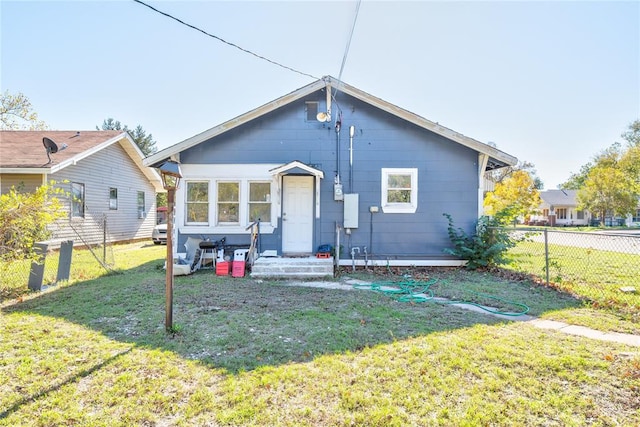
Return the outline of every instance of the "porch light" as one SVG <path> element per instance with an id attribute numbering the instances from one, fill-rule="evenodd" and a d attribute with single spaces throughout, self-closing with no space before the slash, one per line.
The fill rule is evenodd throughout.
<path id="1" fill-rule="evenodd" d="M 178 187 L 182 175 L 179 163 L 172 160 L 168 160 L 158 168 L 162 179 L 164 189 L 167 190 L 168 209 L 167 210 L 167 238 L 166 245 L 167 249 L 166 264 L 166 281 L 165 285 L 166 303 L 166 307 L 165 326 L 167 331 L 173 330 L 173 318 L 172 320 L 173 309 L 173 223 L 175 196 L 175 191 Z"/>

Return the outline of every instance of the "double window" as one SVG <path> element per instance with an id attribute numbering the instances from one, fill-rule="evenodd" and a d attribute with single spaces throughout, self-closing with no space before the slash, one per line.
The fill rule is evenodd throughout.
<path id="1" fill-rule="evenodd" d="M 388 213 L 415 213 L 417 209 L 418 183 L 418 168 L 382 168 L 381 185 L 381 203 L 383 212 Z"/>
<path id="2" fill-rule="evenodd" d="M 557 207 L 556 212 L 557 219 L 567 219 L 567 209 L 565 208 L 558 208 Z"/>

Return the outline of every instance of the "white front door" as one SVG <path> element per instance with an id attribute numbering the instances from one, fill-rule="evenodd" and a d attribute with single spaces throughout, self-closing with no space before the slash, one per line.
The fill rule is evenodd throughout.
<path id="1" fill-rule="evenodd" d="M 282 237 L 282 253 L 313 253 L 313 219 L 314 177 L 310 176 L 283 176 L 283 190 L 282 223 L 283 224 Z"/>

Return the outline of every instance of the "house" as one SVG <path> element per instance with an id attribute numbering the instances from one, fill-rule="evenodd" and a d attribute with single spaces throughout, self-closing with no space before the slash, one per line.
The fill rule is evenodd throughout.
<path id="1" fill-rule="evenodd" d="M 156 223 L 156 192 L 164 191 L 158 172 L 143 166 L 143 154 L 128 134 L 120 131 L 0 131 L 0 192 L 7 193 L 13 186 L 22 191 L 31 191 L 52 180 L 69 195 L 62 200 L 68 211 L 68 217 L 52 226 L 54 245 L 62 241 L 73 240 L 75 245 L 84 245 L 102 242 L 106 238 L 108 242 L 150 239 L 152 230 Z"/>
<path id="2" fill-rule="evenodd" d="M 175 223 L 177 230 L 177 247 L 181 247 L 189 236 L 208 237 L 215 240 L 225 236 L 230 244 L 248 244 L 250 240 L 248 226 L 259 219 L 261 250 L 284 255 L 314 254 L 321 244 L 341 248 L 340 264 L 419 265 L 459 265 L 460 261 L 444 253 L 443 248 L 451 247 L 444 212 L 452 215 L 455 225 L 471 232 L 481 212 L 485 171 L 516 164 L 517 159 L 495 148 L 463 135 L 330 77 L 326 77 L 145 158 L 144 165 L 156 168 L 169 159 L 180 162 L 183 177 L 176 195 Z"/>
<path id="3" fill-rule="evenodd" d="M 569 190 L 562 189 L 558 190 L 547 190 L 539 192 L 542 202 L 539 208 L 539 213 L 530 217 L 529 224 L 534 225 L 565 226 L 582 226 L 589 225 L 592 217 L 589 211 L 582 210 L 578 209 L 577 190 Z"/>

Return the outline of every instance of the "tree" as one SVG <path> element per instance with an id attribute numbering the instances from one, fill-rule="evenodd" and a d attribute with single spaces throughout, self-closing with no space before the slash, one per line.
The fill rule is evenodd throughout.
<path id="1" fill-rule="evenodd" d="M 590 170 L 583 187 L 577 193 L 578 204 L 579 209 L 588 210 L 597 215 L 604 224 L 605 217 L 609 214 L 615 216 L 625 216 L 637 210 L 639 195 L 637 184 L 630 175 L 625 173 L 619 168 L 611 166 L 596 166 Z"/>
<path id="2" fill-rule="evenodd" d="M 535 188 L 539 190 L 543 189 L 544 185 L 540 178 L 537 176 L 537 172 L 534 164 L 526 161 L 523 161 L 514 166 L 509 166 L 497 169 L 487 172 L 487 178 L 496 183 L 500 183 L 511 176 L 518 171 L 525 171 L 533 180 Z"/>
<path id="3" fill-rule="evenodd" d="M 622 148 L 620 143 L 614 143 L 609 147 L 601 151 L 594 156 L 592 161 L 582 166 L 578 173 L 571 173 L 570 178 L 559 186 L 560 189 L 578 190 L 584 187 L 586 181 L 592 169 L 596 167 L 616 167 L 623 156 L 624 151 Z"/>
<path id="4" fill-rule="evenodd" d="M 38 115 L 34 110 L 30 100 L 23 94 L 19 92 L 13 95 L 6 91 L 0 94 L 0 129 L 5 130 L 43 130 L 48 128 L 44 122 L 38 119 Z"/>
<path id="5" fill-rule="evenodd" d="M 101 127 L 96 126 L 96 130 L 121 130 L 129 133 L 129 134 L 145 156 L 155 153 L 157 150 L 152 134 L 147 134 L 141 125 L 137 125 L 133 130 L 129 129 L 127 125 L 122 125 L 120 121 L 114 120 L 113 118 L 105 119 Z"/>
<path id="6" fill-rule="evenodd" d="M 488 215 L 495 215 L 500 212 L 509 212 L 510 216 L 509 221 L 512 221 L 519 216 L 526 216 L 536 210 L 541 203 L 539 192 L 536 186 L 535 180 L 524 170 L 518 170 L 513 173 L 502 181 L 497 183 L 494 191 L 487 194 L 484 201 L 485 213 Z"/>
<path id="7" fill-rule="evenodd" d="M 628 128 L 629 130 L 621 135 L 623 139 L 625 139 L 630 147 L 636 147 L 640 146 L 640 119 L 638 119 L 633 122 L 629 124 Z"/>
<path id="8" fill-rule="evenodd" d="M 57 196 L 63 194 L 62 190 L 54 187 L 53 181 L 46 185 L 41 186 L 33 193 L 24 193 L 12 186 L 8 193 L 0 195 L 0 262 L 34 258 L 33 243 L 48 239 L 51 233 L 47 227 L 58 219 L 64 218 L 67 214 Z"/>
<path id="9" fill-rule="evenodd" d="M 569 179 L 563 183 L 559 185 L 560 189 L 574 190 L 578 190 L 583 187 L 586 180 L 591 170 L 594 166 L 592 162 L 581 166 L 579 173 L 571 173 Z"/>

